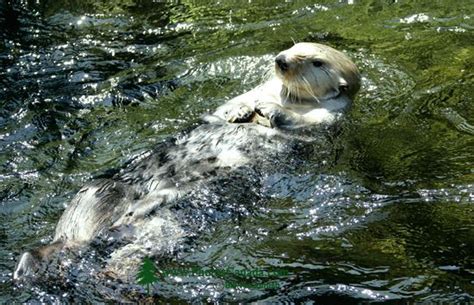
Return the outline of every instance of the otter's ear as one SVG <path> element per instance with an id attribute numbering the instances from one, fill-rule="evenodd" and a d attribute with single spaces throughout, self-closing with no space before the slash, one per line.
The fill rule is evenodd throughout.
<path id="1" fill-rule="evenodd" d="M 339 81 L 339 85 L 338 87 L 344 91 L 345 90 L 348 88 L 348 84 L 346 80 L 343 77 L 339 76 L 338 83 Z"/>

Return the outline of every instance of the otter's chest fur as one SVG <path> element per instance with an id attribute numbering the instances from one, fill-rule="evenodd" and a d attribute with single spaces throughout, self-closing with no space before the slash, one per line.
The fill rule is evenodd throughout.
<path id="1" fill-rule="evenodd" d="M 138 210 L 142 214 L 154 207 L 182 196 L 198 185 L 203 184 L 207 181 L 226 174 L 240 167 L 247 166 L 254 166 L 263 162 L 283 149 L 287 142 L 280 131 L 255 124 L 231 124 L 224 122 L 215 122 L 200 125 L 190 132 L 176 138 L 173 144 L 164 148 L 164 150 L 154 152 L 146 158 L 124 169 L 115 179 L 123 182 L 133 189 L 137 200 L 129 202 L 128 213 L 134 213 Z"/>

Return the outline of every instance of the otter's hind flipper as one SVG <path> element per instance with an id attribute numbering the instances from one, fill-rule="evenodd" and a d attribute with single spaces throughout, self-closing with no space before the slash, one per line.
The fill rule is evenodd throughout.
<path id="1" fill-rule="evenodd" d="M 19 280 L 34 277 L 46 262 L 50 261 L 51 257 L 62 249 L 64 245 L 62 241 L 57 241 L 53 243 L 39 248 L 34 250 L 23 253 L 20 257 L 13 274 L 13 280 Z"/>
<path id="2" fill-rule="evenodd" d="M 127 197 L 128 189 L 125 184 L 109 179 L 102 179 L 92 182 L 83 187 L 72 200 L 58 222 L 54 238 L 52 243 L 34 250 L 26 252 L 21 255 L 14 272 L 13 279 L 32 278 L 36 275 L 41 274 L 50 264 L 55 255 L 63 248 L 76 248 L 82 245 L 86 245 L 93 239 L 103 230 L 107 228 L 119 218 L 128 206 L 129 201 Z"/>

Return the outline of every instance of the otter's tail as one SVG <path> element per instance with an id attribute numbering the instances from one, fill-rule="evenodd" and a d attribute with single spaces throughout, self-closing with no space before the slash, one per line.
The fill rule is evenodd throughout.
<path id="1" fill-rule="evenodd" d="M 56 242 L 22 254 L 19 259 L 13 274 L 13 279 L 16 280 L 30 279 L 37 275 L 41 269 L 43 265 L 47 264 L 52 256 L 63 248 L 63 241 L 56 241 Z"/>

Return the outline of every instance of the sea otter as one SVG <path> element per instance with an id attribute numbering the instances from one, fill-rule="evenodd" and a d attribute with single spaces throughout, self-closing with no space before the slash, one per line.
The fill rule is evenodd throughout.
<path id="1" fill-rule="evenodd" d="M 57 253 L 64 249 L 72 250 L 85 247 L 100 236 L 122 241 L 110 255 L 109 264 L 114 272 L 123 273 L 135 261 L 146 255 L 152 256 L 174 248 L 189 232 L 182 223 L 183 214 L 173 207 L 173 203 L 204 185 L 215 183 L 219 177 L 223 177 L 248 166 L 256 166 L 277 155 L 288 153 L 288 139 L 299 137 L 295 130 L 319 124 L 331 124 L 348 108 L 360 85 L 360 77 L 357 67 L 345 54 L 325 45 L 314 43 L 298 43 L 275 57 L 275 73 L 271 79 L 250 91 L 232 99 L 220 107 L 212 114 L 205 115 L 201 125 L 168 141 L 139 160 L 134 160 L 112 177 L 95 180 L 83 187 L 72 200 L 59 220 L 52 243 L 38 249 L 22 253 L 13 276 L 15 280 L 34 274 Z"/>

